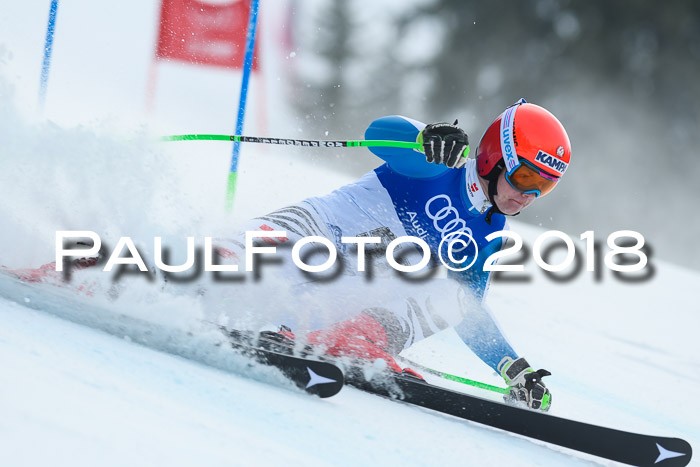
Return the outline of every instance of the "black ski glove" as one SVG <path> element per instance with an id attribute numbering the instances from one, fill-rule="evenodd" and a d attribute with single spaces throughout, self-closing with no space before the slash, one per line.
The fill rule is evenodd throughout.
<path id="1" fill-rule="evenodd" d="M 544 411 L 548 411 L 551 406 L 551 395 L 549 390 L 542 381 L 542 377 L 552 375 L 549 371 L 541 369 L 536 371 L 533 370 L 525 359 L 521 357 L 515 360 L 506 357 L 498 366 L 499 371 L 510 388 L 510 393 L 503 396 L 504 400 L 508 403 L 524 402 L 530 409 L 538 409 Z"/>
<path id="2" fill-rule="evenodd" d="M 443 164 L 450 168 L 460 168 L 466 163 L 469 152 L 469 143 L 467 134 L 461 129 L 455 125 L 458 123 L 456 119 L 454 124 L 442 123 L 436 123 L 427 125 L 418 135 L 417 142 L 423 145 L 423 151 L 428 162 L 438 164 Z"/>

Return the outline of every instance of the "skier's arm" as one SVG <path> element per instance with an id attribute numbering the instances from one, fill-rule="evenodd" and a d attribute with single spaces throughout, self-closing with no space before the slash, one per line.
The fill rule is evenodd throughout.
<path id="1" fill-rule="evenodd" d="M 477 260 L 478 265 L 463 273 L 448 274 L 458 280 L 473 299 L 468 302 L 464 319 L 455 328 L 456 332 L 467 346 L 486 364 L 498 372 L 498 364 L 507 356 L 514 360 L 519 357 L 506 338 L 485 302 L 485 297 L 490 281 L 490 274 L 482 270 L 483 263 Z"/>
<path id="2" fill-rule="evenodd" d="M 519 401 L 525 403 L 529 408 L 547 411 L 551 405 L 551 393 L 541 379 L 551 373 L 545 370 L 534 371 L 526 360 L 518 356 L 504 335 L 484 301 L 476 303 L 470 303 L 469 309 L 464 319 L 455 328 L 456 332 L 469 348 L 483 361 L 503 377 L 510 389 L 510 393 L 505 396 L 506 401 Z"/>
<path id="3" fill-rule="evenodd" d="M 412 149 L 388 147 L 371 147 L 371 152 L 385 161 L 393 171 L 405 176 L 417 178 L 427 178 L 436 176 L 450 169 L 444 165 L 438 165 L 427 162 L 426 155 L 421 152 Z M 365 132 L 365 140 L 388 140 L 412 142 L 416 142 L 419 132 L 425 128 L 424 123 L 401 116 L 388 116 L 374 120 Z"/>
<path id="4" fill-rule="evenodd" d="M 479 358 L 496 371 L 500 362 L 507 357 L 514 360 L 519 357 L 506 338 L 485 302 L 486 295 L 490 284 L 491 272 L 483 270 L 486 259 L 503 247 L 503 236 L 486 243 L 477 232 L 485 232 L 489 230 L 484 223 L 485 215 L 479 217 L 470 222 L 471 231 L 481 240 L 477 242 L 479 248 L 477 258 L 473 265 L 465 271 L 449 271 L 448 276 L 462 284 L 470 300 L 465 305 L 465 312 L 463 321 L 454 328 L 465 343 Z M 507 229 L 504 218 L 493 218 L 492 222 L 501 224 L 490 226 L 497 229 Z"/>
<path id="5" fill-rule="evenodd" d="M 541 370 L 535 372 L 524 358 L 519 357 L 506 338 L 485 302 L 485 297 L 490 281 L 490 273 L 483 268 L 485 259 L 502 247 L 503 241 L 494 241 L 482 247 L 475 263 L 470 269 L 460 272 L 451 272 L 450 276 L 461 283 L 471 300 L 467 300 L 465 317 L 454 329 L 466 345 L 484 362 L 502 376 L 511 390 L 505 399 L 524 402 L 529 408 L 547 411 L 551 404 L 551 396 L 549 391 L 541 380 L 543 376 L 549 375 L 549 371 Z"/>
<path id="6" fill-rule="evenodd" d="M 455 331 L 467 346 L 486 364 L 498 372 L 498 364 L 506 357 L 516 360 L 518 356 L 504 335 L 494 318 L 486 304 L 482 302 L 470 307 L 466 317 L 455 327 Z"/>

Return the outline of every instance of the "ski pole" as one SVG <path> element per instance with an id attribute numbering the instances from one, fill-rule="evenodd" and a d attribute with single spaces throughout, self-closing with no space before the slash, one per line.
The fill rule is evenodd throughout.
<path id="1" fill-rule="evenodd" d="M 160 141 L 166 142 L 175 141 L 204 140 L 241 142 L 298 146 L 309 147 L 391 147 L 421 150 L 422 146 L 416 142 L 380 140 L 355 140 L 343 141 L 321 140 L 307 140 L 283 138 L 261 137 L 234 135 L 192 134 L 186 134 L 184 135 L 172 135 L 160 137 Z"/>
<path id="2" fill-rule="evenodd" d="M 449 380 L 479 388 L 503 394 L 507 394 L 510 393 L 510 389 L 496 386 L 461 377 L 430 368 L 408 359 L 400 357 L 411 366 L 426 372 L 440 377 Z"/>

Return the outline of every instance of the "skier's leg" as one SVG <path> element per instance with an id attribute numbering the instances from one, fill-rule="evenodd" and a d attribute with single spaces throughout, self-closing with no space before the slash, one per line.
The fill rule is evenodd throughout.
<path id="1" fill-rule="evenodd" d="M 291 260 L 291 244 L 308 235 L 318 235 L 339 243 L 336 228 L 344 235 L 358 227 L 349 220 L 329 219 L 327 213 L 320 213 L 309 200 L 284 208 L 252 220 L 244 226 L 245 230 L 262 231 L 285 231 L 285 235 L 267 239 L 268 245 L 278 247 L 281 264 L 269 266 L 262 279 L 228 285 L 223 296 L 207 293 L 207 297 L 216 299 L 206 309 L 224 314 L 228 325 L 252 330 L 287 325 L 296 333 L 303 336 L 317 330 L 315 337 L 333 344 L 319 333 L 326 332 L 327 336 L 341 335 L 332 331 L 336 325 L 347 321 L 361 339 L 365 326 L 355 327 L 351 320 L 362 314 L 362 323 L 370 323 L 369 317 L 381 325 L 386 335 L 385 351 L 395 355 L 419 340 L 460 322 L 468 306 L 464 291 L 456 282 L 448 279 L 435 279 L 421 282 L 401 280 L 389 271 L 389 277 L 376 277 L 371 279 L 351 268 L 331 280 L 319 281 L 303 273 Z M 241 265 L 245 254 L 244 236 L 216 243 L 225 260 Z M 369 221 L 357 212 L 357 223 Z M 317 262 L 323 262 L 327 256 L 321 255 Z M 288 249 L 281 249 L 282 245 L 290 245 Z"/>
<path id="2" fill-rule="evenodd" d="M 238 265 L 239 273 L 223 274 L 218 278 L 209 277 L 202 298 L 207 319 L 227 326 L 252 330 L 274 327 L 278 324 L 290 320 L 296 314 L 308 315 L 316 312 L 310 308 L 314 302 L 308 295 L 310 289 L 302 286 L 319 278 L 305 273 L 294 264 L 291 253 L 295 243 L 306 236 L 334 237 L 325 220 L 307 200 L 288 206 L 251 220 L 242 225 L 239 233 L 230 238 L 215 240 L 214 245 L 220 265 Z M 260 261 L 254 262 L 252 272 L 246 271 L 246 232 L 267 232 L 284 230 L 284 234 L 255 239 L 256 246 L 272 247 L 276 249 L 275 254 L 259 254 Z M 320 254 L 303 260 L 310 265 L 322 264 L 328 257 L 323 249 Z"/>
<path id="3" fill-rule="evenodd" d="M 402 371 L 394 359 L 402 350 L 427 337 L 460 322 L 467 311 L 474 305 L 457 282 L 447 279 L 438 279 L 422 284 L 408 284 L 396 280 L 380 279 L 369 285 L 356 282 L 362 278 L 347 278 L 342 281 L 345 287 L 312 294 L 315 299 L 315 303 L 309 303 L 305 311 L 314 310 L 315 315 L 306 314 L 306 320 L 302 319 L 304 312 L 291 315 L 286 322 L 299 338 L 315 345 L 321 346 L 324 352 L 336 356 L 349 356 L 361 359 L 386 361 L 388 366 L 396 371 Z M 356 287 L 347 287 L 354 282 Z"/>

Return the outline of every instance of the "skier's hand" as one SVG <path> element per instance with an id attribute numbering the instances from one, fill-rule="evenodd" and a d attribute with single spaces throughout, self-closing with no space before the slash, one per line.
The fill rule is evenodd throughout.
<path id="1" fill-rule="evenodd" d="M 522 402 L 532 409 L 548 411 L 551 406 L 551 395 L 549 390 L 542 381 L 542 378 L 551 374 L 549 371 L 541 369 L 536 371 L 533 370 L 525 359 L 521 357 L 515 360 L 508 358 L 504 359 L 499 365 L 499 371 L 510 388 L 510 393 L 504 396 L 505 401 L 509 403 Z"/>
<path id="2" fill-rule="evenodd" d="M 435 123 L 427 125 L 419 134 L 417 138 L 417 142 L 423 145 L 423 151 L 428 162 L 438 164 L 443 164 L 450 168 L 460 168 L 466 163 L 469 152 L 469 143 L 467 134 L 457 126 L 457 119 L 454 124 L 442 123 Z"/>

